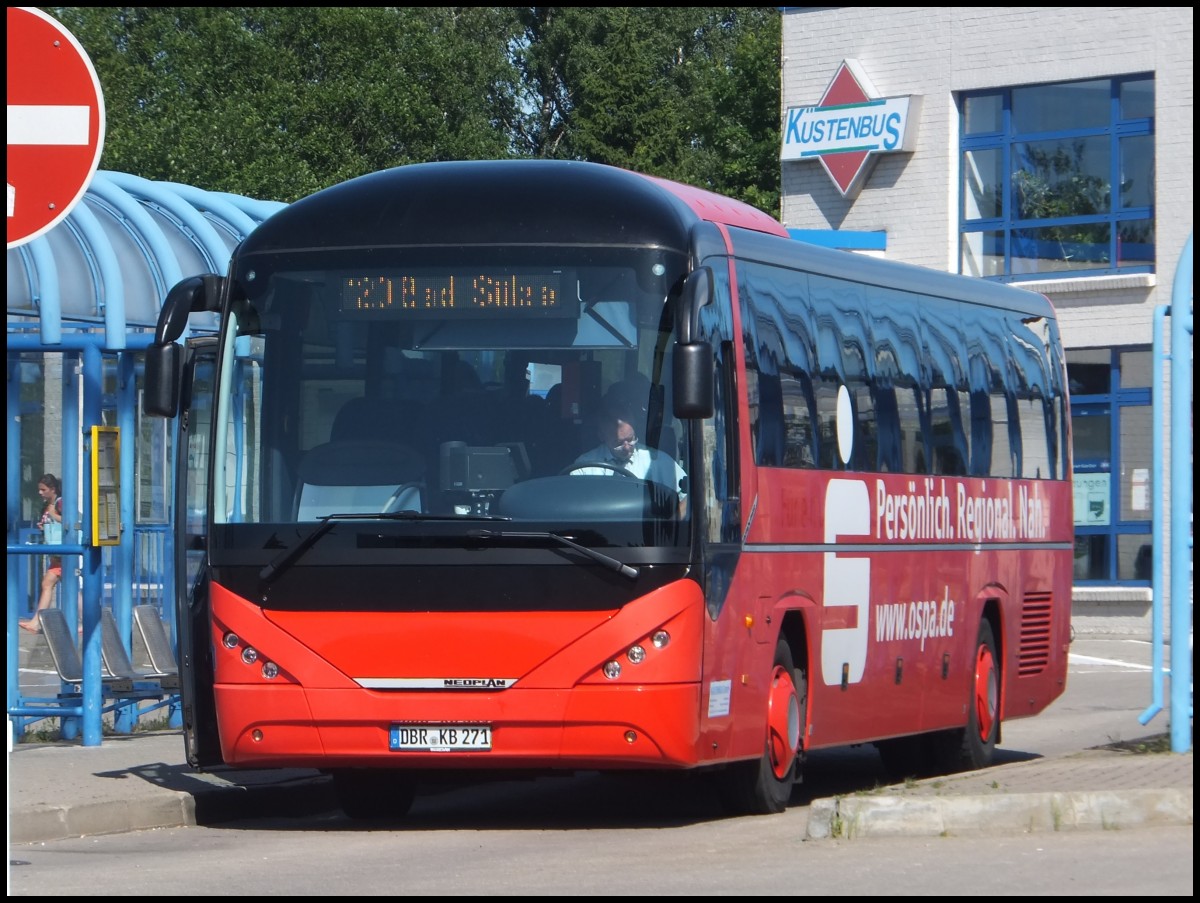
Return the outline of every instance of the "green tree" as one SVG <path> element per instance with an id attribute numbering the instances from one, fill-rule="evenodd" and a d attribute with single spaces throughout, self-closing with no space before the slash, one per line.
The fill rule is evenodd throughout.
<path id="1" fill-rule="evenodd" d="M 514 54 L 523 77 L 521 91 L 527 113 L 514 144 L 521 155 L 591 160 L 672 178 L 743 199 L 776 216 L 779 208 L 780 20 L 777 8 L 653 8 L 539 7 L 519 10 L 525 33 Z"/>
<path id="2" fill-rule="evenodd" d="M 49 10 L 79 39 L 93 60 L 104 89 L 108 124 L 102 167 L 256 197 L 291 201 L 336 182 L 387 167 L 426 160 L 507 156 L 506 126 L 515 117 L 515 71 L 505 47 L 518 31 L 514 12 L 500 8 L 294 8 L 59 8 Z"/>
<path id="3" fill-rule="evenodd" d="M 108 128 L 101 167 L 255 197 L 290 201 L 339 181 L 395 165 L 432 160 L 530 156 L 593 160 L 673 178 L 741 198 L 775 215 L 779 204 L 779 16 L 777 8 L 358 7 L 110 8 L 45 8 L 79 38 L 96 66 L 105 94 Z"/>

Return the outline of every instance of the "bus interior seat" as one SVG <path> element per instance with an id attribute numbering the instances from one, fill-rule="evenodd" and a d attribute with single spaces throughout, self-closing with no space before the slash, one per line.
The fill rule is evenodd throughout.
<path id="1" fill-rule="evenodd" d="M 362 396 L 349 399 L 344 403 L 335 416 L 330 431 L 330 441 L 367 440 L 404 442 L 413 424 L 421 422 L 423 406 L 419 402 L 376 398 Z"/>
<path id="2" fill-rule="evenodd" d="M 669 455 L 674 460 L 679 461 L 679 454 L 678 441 L 675 429 L 670 426 L 663 426 L 658 432 L 656 440 L 652 442 L 652 446 Z"/>
<path id="3" fill-rule="evenodd" d="M 425 465 L 421 456 L 409 446 L 374 440 L 345 440 L 318 445 L 306 453 L 299 466 L 296 499 L 296 516 L 299 521 L 314 520 L 333 513 L 379 513 L 387 511 L 423 510 Z"/>
<path id="4" fill-rule="evenodd" d="M 463 442 L 472 446 L 490 445 L 501 431 L 506 432 L 512 427 L 505 421 L 497 393 L 480 390 L 443 395 L 431 414 L 431 432 L 438 441 L 438 448 L 444 442 Z"/>
<path id="5" fill-rule="evenodd" d="M 951 446 L 938 445 L 934 447 L 934 455 L 935 473 L 940 475 L 963 476 L 967 473 L 964 459 L 959 450 Z"/>

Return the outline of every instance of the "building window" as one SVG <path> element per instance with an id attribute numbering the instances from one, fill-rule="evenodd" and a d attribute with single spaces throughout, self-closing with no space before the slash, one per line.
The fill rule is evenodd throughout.
<path id="1" fill-rule="evenodd" d="M 967 93 L 959 96 L 961 132 L 960 272 L 1007 281 L 1155 271 L 1154 184 L 1154 77 L 1138 75 Z"/>
<path id="2" fill-rule="evenodd" d="M 1074 479 L 1075 538 L 1075 583 L 1147 585 L 1149 581 L 1151 553 L 1151 494 L 1152 440 L 1150 394 L 1152 352 L 1144 349 L 1067 350 L 1067 370 L 1072 396 L 1071 406 Z"/>

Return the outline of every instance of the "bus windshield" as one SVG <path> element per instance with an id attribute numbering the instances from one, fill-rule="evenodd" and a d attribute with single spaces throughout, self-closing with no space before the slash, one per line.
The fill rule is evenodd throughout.
<path id="1" fill-rule="evenodd" d="M 673 306 L 687 263 L 682 254 L 651 248 L 456 248 L 255 254 L 240 258 L 232 278 L 224 327 L 215 448 L 228 452 L 214 461 L 213 525 L 315 524 L 331 515 L 364 515 L 339 520 L 337 530 L 458 542 L 483 518 L 521 522 L 523 528 L 563 535 L 590 546 L 679 546 L 687 542 L 689 449 L 686 425 L 672 415 L 670 386 Z"/>

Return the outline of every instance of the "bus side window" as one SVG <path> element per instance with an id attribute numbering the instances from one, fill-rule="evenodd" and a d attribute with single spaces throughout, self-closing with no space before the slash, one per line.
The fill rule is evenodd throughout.
<path id="1" fill-rule="evenodd" d="M 811 468 L 816 466 L 816 402 L 809 377 L 803 372 L 782 378 L 782 402 L 786 439 L 784 466 L 799 468 Z"/>
<path id="2" fill-rule="evenodd" d="M 880 471 L 896 473 L 903 471 L 902 454 L 902 445 L 899 410 L 894 385 L 876 385 L 874 409 L 877 423 L 878 446 L 877 453 L 877 466 Z"/>
<path id="3" fill-rule="evenodd" d="M 838 458 L 836 421 L 838 392 L 838 382 L 834 373 L 831 378 L 823 373 L 814 375 L 814 394 L 816 402 L 817 424 L 816 436 L 817 444 L 817 467 L 821 469 L 842 469 Z"/>
<path id="4" fill-rule="evenodd" d="M 759 360 L 760 366 L 756 371 L 747 366 L 748 393 L 753 406 L 757 401 L 757 408 L 751 412 L 751 424 L 756 462 L 759 466 L 775 467 L 784 466 L 790 449 L 787 440 L 787 423 L 781 376 L 772 355 L 766 354 Z"/>

